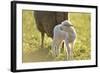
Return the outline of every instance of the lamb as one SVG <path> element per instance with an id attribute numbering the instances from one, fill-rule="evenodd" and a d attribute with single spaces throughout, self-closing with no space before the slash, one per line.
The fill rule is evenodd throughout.
<path id="1" fill-rule="evenodd" d="M 73 54 L 73 50 L 76 37 L 76 33 L 74 27 L 70 21 L 66 20 L 62 22 L 61 23 L 61 24 L 55 26 L 53 32 L 53 38 L 52 49 L 52 53 L 54 56 L 58 56 L 59 54 L 59 45 L 64 41 L 67 48 L 66 51 L 67 57 L 68 55 L 67 59 L 70 60 L 72 59 Z"/>

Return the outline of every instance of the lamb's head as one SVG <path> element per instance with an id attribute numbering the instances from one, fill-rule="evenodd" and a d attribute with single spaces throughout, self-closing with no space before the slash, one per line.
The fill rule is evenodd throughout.
<path id="1" fill-rule="evenodd" d="M 71 22 L 67 20 L 64 21 L 60 23 L 62 24 L 60 25 L 68 27 L 73 26 Z"/>
<path id="2" fill-rule="evenodd" d="M 71 26 L 73 26 L 70 21 L 66 20 L 61 23 L 61 28 L 60 26 L 61 30 L 68 32 L 66 31 L 69 31 Z"/>

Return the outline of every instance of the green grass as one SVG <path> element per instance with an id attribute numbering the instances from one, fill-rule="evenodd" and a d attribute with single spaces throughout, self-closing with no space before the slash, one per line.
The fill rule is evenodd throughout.
<path id="1" fill-rule="evenodd" d="M 71 13 L 70 12 L 69 17 L 71 21 L 74 25 L 76 30 L 77 36 L 77 38 L 74 50 L 74 58 L 78 60 L 90 59 L 91 48 L 90 50 L 91 47 L 90 46 L 91 40 L 90 42 L 91 36 L 90 32 L 91 34 L 90 29 L 91 31 L 90 26 L 91 28 L 90 24 L 91 20 L 90 18 L 90 14 L 88 13 Z"/>
<path id="2" fill-rule="evenodd" d="M 33 12 L 31 11 L 23 10 L 23 14 L 22 12 L 23 18 L 23 25 L 22 23 L 23 27 L 23 46 L 22 51 L 23 49 L 22 57 L 23 55 L 22 61 L 26 63 L 29 62 L 36 62 L 51 61 L 62 60 L 66 60 L 66 56 L 65 52 L 60 54 L 57 58 L 52 57 L 52 55 L 50 53 L 50 48 L 52 41 L 52 39 L 46 36 L 44 42 L 45 45 L 44 48 L 42 48 L 40 47 L 41 41 L 40 33 L 36 27 L 35 21 L 34 19 Z M 91 42 L 90 39 L 91 38 L 90 29 L 91 29 L 90 26 L 91 22 L 90 24 L 91 19 L 90 18 L 90 14 L 88 13 L 69 13 L 69 18 L 70 20 L 73 24 L 75 28 L 77 35 L 77 37 L 75 45 L 73 52 L 74 61 L 75 60 L 87 60 L 91 58 L 91 54 L 90 56 L 91 51 L 90 42 Z"/>

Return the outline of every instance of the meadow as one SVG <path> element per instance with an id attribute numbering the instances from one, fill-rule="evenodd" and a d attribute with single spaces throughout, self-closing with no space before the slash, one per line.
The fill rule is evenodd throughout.
<path id="1" fill-rule="evenodd" d="M 22 25 L 23 31 L 21 32 L 23 32 L 22 36 L 23 40 L 22 45 L 23 43 L 22 47 L 23 45 L 22 50 L 22 60 L 24 63 L 37 62 L 52 61 L 66 61 L 66 56 L 65 52 L 61 53 L 60 54 L 57 58 L 55 58 L 50 54 L 50 50 L 52 41 L 52 39 L 47 36 L 45 36 L 44 44 L 44 48 L 42 48 L 40 47 L 41 43 L 41 38 L 40 33 L 37 28 L 36 25 L 34 18 L 33 11 L 23 10 L 22 15 L 22 23 L 23 21 Z M 90 35 L 91 31 L 91 22 L 90 24 L 91 20 L 91 14 L 89 13 L 79 13 L 69 12 L 68 19 L 69 17 L 69 19 L 73 24 L 75 28 L 77 35 L 77 37 L 75 45 L 73 51 L 73 60 L 86 60 L 91 59 L 91 33 Z M 66 48 L 65 46 L 64 48 Z"/>

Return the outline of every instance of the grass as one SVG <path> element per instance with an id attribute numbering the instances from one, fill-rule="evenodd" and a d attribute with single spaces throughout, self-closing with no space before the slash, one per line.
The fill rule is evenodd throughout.
<path id="1" fill-rule="evenodd" d="M 64 60 L 65 62 L 66 58 L 65 52 L 60 54 L 57 58 L 52 57 L 52 55 L 50 53 L 50 48 L 52 40 L 52 39 L 46 36 L 44 41 L 45 47 L 43 48 L 40 47 L 41 42 L 40 42 L 41 40 L 40 33 L 36 27 L 35 21 L 34 19 L 33 12 L 31 11 L 23 10 L 22 16 L 23 24 L 22 23 L 23 27 L 23 36 L 22 34 L 23 40 L 23 46 L 22 51 L 23 49 L 22 53 L 23 52 L 22 54 L 23 58 L 22 56 L 22 61 L 25 63 L 32 62 L 36 62 L 51 61 Z M 88 13 L 69 13 L 69 18 L 70 20 L 73 24 L 76 30 L 77 36 L 76 42 L 75 45 L 73 52 L 74 61 L 75 60 L 86 60 L 91 59 L 91 53 L 90 55 L 91 51 L 90 42 L 91 42 L 90 37 L 91 39 L 90 29 L 91 31 L 90 24 L 91 24 L 90 21 L 91 23 L 90 14 Z"/>

